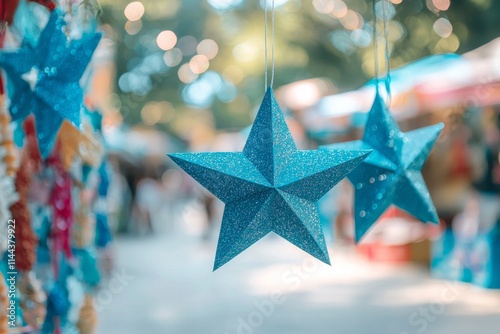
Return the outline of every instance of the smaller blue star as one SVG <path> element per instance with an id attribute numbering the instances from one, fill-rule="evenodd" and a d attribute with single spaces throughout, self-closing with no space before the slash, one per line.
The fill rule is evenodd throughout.
<path id="1" fill-rule="evenodd" d="M 92 33 L 78 40 L 69 40 L 64 30 L 66 23 L 60 10 L 55 10 L 51 13 L 48 23 L 41 33 L 36 47 L 30 47 L 26 45 L 16 51 L 0 53 L 0 67 L 4 69 L 9 79 L 10 111 L 13 121 L 25 119 L 30 113 L 34 114 L 38 136 L 39 147 L 42 157 L 46 158 L 50 153 L 62 122 L 66 119 L 76 126 L 80 127 L 80 114 L 83 98 L 83 92 L 79 82 L 88 65 L 101 37 L 101 33 Z"/>
<path id="2" fill-rule="evenodd" d="M 357 166 L 369 154 L 370 150 L 332 150 L 297 150 L 282 113 L 270 87 L 261 105 L 243 152 L 191 153 L 170 154 L 169 156 L 186 172 L 226 204 L 217 249 L 214 270 L 223 265 L 269 233 L 274 232 L 320 260 L 329 264 L 329 256 L 320 223 L 316 202 Z"/>
<path id="3" fill-rule="evenodd" d="M 441 123 L 405 133 L 401 132 L 383 100 L 377 92 L 374 103 L 369 113 L 364 135 L 362 140 L 325 146 L 322 148 L 331 149 L 370 149 L 374 151 L 348 177 L 355 188 L 354 212 L 355 218 L 355 241 L 359 241 L 385 211 L 393 204 L 411 214 L 424 223 L 431 222 L 437 224 L 439 220 L 433 203 L 421 173 L 421 170 L 442 130 L 444 125 Z"/>

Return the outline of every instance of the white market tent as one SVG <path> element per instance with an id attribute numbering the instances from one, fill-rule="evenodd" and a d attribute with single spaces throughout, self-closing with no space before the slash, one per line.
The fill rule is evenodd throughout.
<path id="1" fill-rule="evenodd" d="M 391 71 L 391 110 L 397 119 L 406 119 L 422 113 L 426 113 L 451 107 L 480 106 L 500 104 L 500 37 L 487 44 L 462 56 L 452 54 L 436 55 L 425 58 L 395 70 Z M 333 132 L 345 130 L 349 126 L 356 125 L 356 116 L 368 112 L 372 104 L 375 92 L 375 82 L 372 80 L 362 87 L 356 90 L 324 97 L 301 114 L 301 121 L 308 130 L 314 132 Z"/>

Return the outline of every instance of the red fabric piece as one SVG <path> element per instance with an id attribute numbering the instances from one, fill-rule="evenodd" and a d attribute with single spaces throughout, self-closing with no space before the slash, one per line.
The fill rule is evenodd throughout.
<path id="1" fill-rule="evenodd" d="M 0 21 L 5 22 L 6 22 L 10 25 L 11 24 L 14 17 L 14 15 L 19 3 L 19 0 L 0 0 Z"/>
<path id="2" fill-rule="evenodd" d="M 19 0 L 0 0 L 0 48 L 3 48 L 3 45 L 5 37 L 5 25 L 11 25 L 17 8 L 19 4 Z M 3 80 L 0 75 L 0 95 L 4 94 Z"/>
<path id="3" fill-rule="evenodd" d="M 25 132 L 26 138 L 25 136 L 26 145 L 30 148 L 27 151 L 28 156 L 29 154 L 30 162 L 33 166 L 34 171 L 38 171 L 40 168 L 42 159 L 38 147 L 37 135 L 35 127 L 34 116 L 29 116 L 24 123 L 23 127 Z"/>
<path id="4" fill-rule="evenodd" d="M 15 233 L 16 241 L 16 268 L 22 272 L 29 272 L 33 267 L 36 262 L 36 249 L 38 244 L 38 240 L 31 226 L 31 218 L 27 202 L 24 197 L 10 207 L 13 219 L 16 221 L 16 228 Z M 15 181 L 23 179 L 18 177 Z"/>
<path id="5" fill-rule="evenodd" d="M 463 138 L 459 138 L 454 143 L 453 141 L 451 150 L 452 158 L 454 162 L 451 173 L 453 178 L 460 177 L 469 177 L 471 174 L 471 169 L 469 152 L 468 145 L 464 136 Z"/>
<path id="6" fill-rule="evenodd" d="M 73 223 L 72 192 L 72 180 L 71 176 L 65 169 L 60 159 L 60 143 L 58 142 L 55 148 L 53 156 L 47 160 L 49 165 L 53 167 L 55 171 L 55 180 L 50 201 L 50 203 L 53 208 L 53 219 L 51 232 L 54 242 L 54 254 L 57 255 L 61 250 L 68 258 L 72 257 L 70 238 L 70 234 Z"/>
<path id="7" fill-rule="evenodd" d="M 50 0 L 30 0 L 30 1 L 38 3 L 46 7 L 51 11 L 55 9 L 56 7 L 54 1 Z"/>

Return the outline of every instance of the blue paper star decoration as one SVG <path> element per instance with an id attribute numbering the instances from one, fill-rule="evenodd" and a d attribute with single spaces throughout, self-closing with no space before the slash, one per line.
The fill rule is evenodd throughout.
<path id="1" fill-rule="evenodd" d="M 324 148 L 331 149 L 361 150 L 368 149 L 374 150 L 369 157 L 360 164 L 348 177 L 355 188 L 354 212 L 355 218 L 355 239 L 357 243 L 392 203 L 411 214 L 423 222 L 438 223 L 438 217 L 424 180 L 421 174 L 421 170 L 427 158 L 443 128 L 442 123 L 405 133 L 401 132 L 381 97 L 377 93 L 374 103 L 369 113 L 364 135 L 362 140 L 325 146 Z"/>
<path id="2" fill-rule="evenodd" d="M 270 87 L 261 105 L 243 152 L 191 153 L 182 153 L 169 155 L 181 168 L 226 204 L 217 249 L 214 270 L 219 268 L 269 233 L 274 232 L 325 263 L 329 263 L 329 258 L 315 203 L 336 184 L 364 160 L 370 151 L 361 149 L 347 151 L 331 150 L 297 150 L 278 104 Z"/>
<path id="3" fill-rule="evenodd" d="M 24 120 L 30 113 L 34 114 L 38 136 L 39 146 L 41 154 L 45 158 L 49 155 L 62 122 L 66 119 L 76 126 L 80 127 L 80 114 L 83 98 L 83 92 L 79 82 L 87 67 L 101 37 L 101 33 L 91 33 L 78 40 L 69 40 L 64 30 L 66 23 L 62 14 L 59 10 L 55 10 L 51 13 L 48 23 L 41 33 L 36 47 L 30 47 L 26 45 L 16 51 L 0 53 L 0 66 L 7 74 L 9 80 L 10 96 L 10 105 L 9 109 L 13 120 Z"/>

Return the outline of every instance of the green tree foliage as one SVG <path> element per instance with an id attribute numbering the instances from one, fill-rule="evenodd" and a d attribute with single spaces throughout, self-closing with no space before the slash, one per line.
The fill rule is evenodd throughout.
<path id="1" fill-rule="evenodd" d="M 117 44 L 117 96 L 126 121 L 132 124 L 141 122 L 141 112 L 151 112 L 152 123 L 172 134 L 180 136 L 195 125 L 193 120 L 200 120 L 219 129 L 239 129 L 250 124 L 252 107 L 261 100 L 264 90 L 264 52 L 263 11 L 258 0 L 225 1 L 191 0 L 144 1 L 145 15 L 138 21 L 128 23 L 123 10 L 130 1 L 116 0 L 101 1 L 104 9 L 103 21 L 113 27 Z M 275 49 L 276 69 L 275 88 L 298 80 L 316 77 L 328 78 L 341 91 L 357 88 L 374 75 L 373 20 L 372 2 L 363 0 L 296 0 L 276 1 Z M 392 66 L 396 67 L 434 53 L 453 52 L 463 53 L 480 46 L 500 35 L 500 0 L 451 0 L 451 4 L 446 0 L 393 0 L 384 7 L 382 3 L 377 4 L 379 17 L 388 12 L 387 30 Z M 195 54 L 186 54 L 177 65 L 169 67 L 163 62 L 165 51 L 160 49 L 156 42 L 157 35 L 163 30 L 172 30 L 178 38 L 177 48 L 185 36 L 192 36 L 197 43 L 204 39 L 212 39 L 218 44 L 218 55 L 210 62 L 208 75 L 203 73 L 192 84 L 179 80 L 179 68 L 188 63 Z M 378 20 L 380 72 L 385 72 L 384 53 L 385 38 L 382 21 Z M 169 115 L 159 117 L 154 109 L 167 107 Z M 204 95 L 210 89 L 212 94 L 208 99 Z M 218 3 L 228 8 L 213 8 Z"/>

